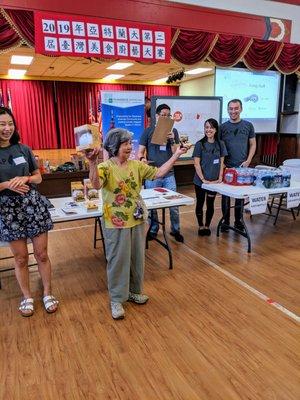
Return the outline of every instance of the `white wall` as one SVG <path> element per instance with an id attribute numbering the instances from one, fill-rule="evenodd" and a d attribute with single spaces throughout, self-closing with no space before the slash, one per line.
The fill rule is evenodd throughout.
<path id="1" fill-rule="evenodd" d="M 240 12 L 256 15 L 279 18 L 287 19 L 292 21 L 291 43 L 296 43 L 300 44 L 300 6 L 292 5 L 273 1 L 263 0 L 179 0 L 181 1 L 173 0 L 168 0 L 178 3 L 184 3 L 203 7 Z"/>
<path id="2" fill-rule="evenodd" d="M 205 76 L 201 78 L 198 78 L 190 80 L 186 82 L 182 82 L 179 87 L 179 95 L 182 96 L 214 96 L 214 75 L 208 75 L 210 76 Z"/>

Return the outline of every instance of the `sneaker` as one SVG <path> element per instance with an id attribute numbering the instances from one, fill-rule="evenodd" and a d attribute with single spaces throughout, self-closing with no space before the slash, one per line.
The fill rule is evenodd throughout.
<path id="1" fill-rule="evenodd" d="M 176 232 L 170 232 L 170 235 L 174 237 L 177 242 L 181 242 L 182 243 L 184 242 L 184 238 L 180 233 L 179 231 L 174 231 Z"/>
<path id="2" fill-rule="evenodd" d="M 203 228 L 199 228 L 198 231 L 198 235 L 200 236 L 204 236 L 205 234 L 204 233 L 205 229 Z"/>
<path id="3" fill-rule="evenodd" d="M 150 231 L 147 235 L 147 240 L 149 241 L 153 240 L 157 237 L 157 233 L 153 232 Z"/>
<path id="4" fill-rule="evenodd" d="M 111 308 L 112 318 L 115 319 L 123 319 L 125 315 L 124 307 L 123 309 L 122 303 L 118 302 L 111 302 Z"/>
<path id="5" fill-rule="evenodd" d="M 209 228 L 205 228 L 204 231 L 204 236 L 210 236 L 211 234 L 211 230 Z"/>
<path id="6" fill-rule="evenodd" d="M 242 222 L 240 221 L 235 221 L 234 226 L 237 230 L 242 231 L 242 232 L 245 231 L 245 228 Z"/>
<path id="7" fill-rule="evenodd" d="M 226 226 L 221 226 L 221 229 L 220 229 L 222 233 L 226 232 L 225 233 L 229 232 L 229 228 Z"/>
<path id="8" fill-rule="evenodd" d="M 129 293 L 128 301 L 133 302 L 137 304 L 145 304 L 149 299 L 149 297 L 147 295 L 143 294 L 138 294 L 130 292 Z"/>
<path id="9" fill-rule="evenodd" d="M 229 232 L 229 229 L 227 225 L 231 224 L 230 223 L 229 221 L 224 221 L 224 225 L 222 225 L 220 230 L 224 233 L 225 232 Z"/>

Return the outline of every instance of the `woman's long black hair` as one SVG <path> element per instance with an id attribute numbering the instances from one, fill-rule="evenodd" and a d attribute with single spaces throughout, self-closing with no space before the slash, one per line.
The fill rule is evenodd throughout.
<path id="1" fill-rule="evenodd" d="M 214 139 L 217 143 L 219 147 L 219 148 L 221 152 L 221 146 L 219 138 L 219 125 L 217 121 L 213 118 L 208 118 L 204 123 L 204 127 L 206 123 L 209 123 L 211 127 L 215 128 L 216 131 L 214 135 Z M 200 141 L 200 142 L 205 149 L 205 144 L 207 141 L 208 140 L 206 135 L 204 135 L 204 136 Z"/>
<path id="2" fill-rule="evenodd" d="M 8 114 L 12 119 L 14 124 L 14 132 L 10 139 L 10 143 L 11 145 L 18 144 L 20 140 L 20 135 L 19 135 L 15 119 L 12 112 L 9 108 L 1 106 L 0 109 L 0 115 Z"/>

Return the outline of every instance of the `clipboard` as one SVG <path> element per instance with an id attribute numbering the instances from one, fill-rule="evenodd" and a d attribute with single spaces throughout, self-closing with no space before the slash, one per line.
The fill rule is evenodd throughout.
<path id="1" fill-rule="evenodd" d="M 167 141 L 167 136 L 170 131 L 171 133 L 174 124 L 174 120 L 168 117 L 164 117 L 160 116 L 157 121 L 154 132 L 151 139 L 151 143 L 153 144 L 162 145 L 166 145 Z"/>

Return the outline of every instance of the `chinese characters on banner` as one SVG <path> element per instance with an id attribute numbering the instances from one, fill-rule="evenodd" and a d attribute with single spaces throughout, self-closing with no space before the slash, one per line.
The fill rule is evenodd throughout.
<path id="1" fill-rule="evenodd" d="M 110 58 L 121 58 L 148 61 L 163 62 L 167 63 L 170 62 L 170 54 L 171 32 L 170 27 L 162 26 L 143 25 L 133 22 L 128 22 L 87 17 L 39 12 L 35 12 L 35 51 L 40 54 L 62 56 L 76 56 Z"/>

